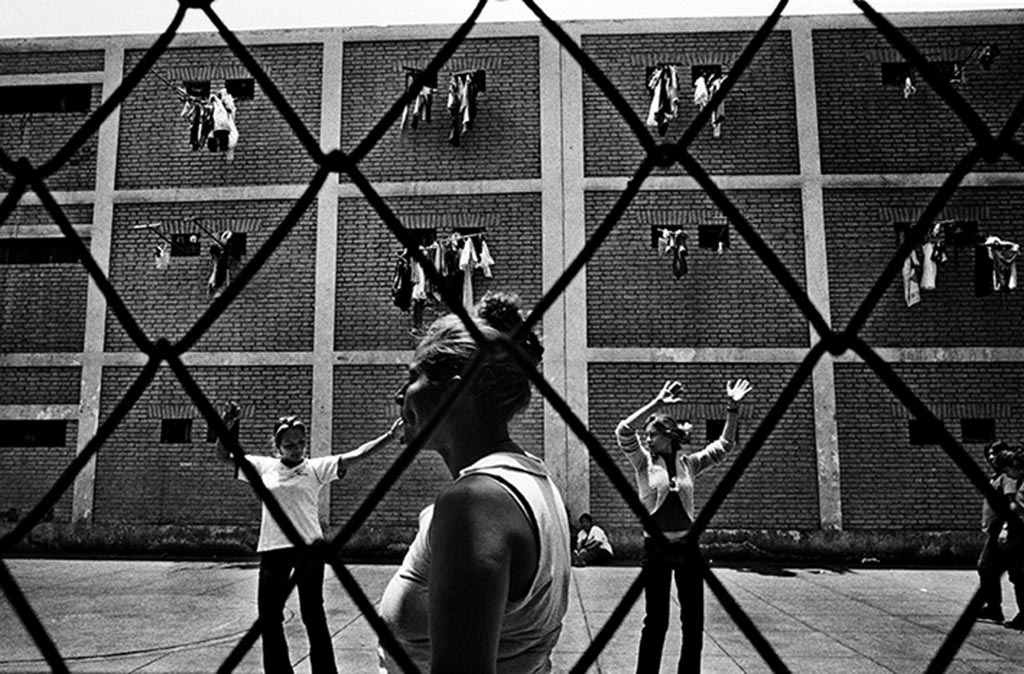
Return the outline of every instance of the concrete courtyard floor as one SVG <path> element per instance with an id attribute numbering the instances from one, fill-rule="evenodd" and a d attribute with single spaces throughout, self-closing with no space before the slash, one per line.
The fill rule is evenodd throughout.
<path id="1" fill-rule="evenodd" d="M 3 561 L 72 672 L 215 672 L 255 619 L 256 561 L 150 561 L 30 559 L 16 558 Z M 977 578 L 973 570 L 747 567 L 715 568 L 717 577 L 766 637 L 789 671 L 819 674 L 924 672 L 976 588 Z M 555 655 L 555 671 L 569 671 L 604 624 L 639 571 L 636 566 L 574 568 L 570 607 Z M 340 672 L 376 672 L 376 635 L 329 569 L 324 593 Z M 706 597 L 704 671 L 711 674 L 731 674 L 772 671 L 708 590 Z M 992 623 L 978 622 L 947 672 L 1024 673 L 1024 634 Z M 0 608 L 0 672 L 43 672 L 51 670 L 17 615 L 9 598 L 1 597 Z M 615 674 L 632 672 L 642 615 L 642 597 L 589 671 Z M 396 566 L 359 564 L 348 567 L 368 598 L 376 603 Z M 287 630 L 296 672 L 310 672 L 305 637 L 293 594 L 286 613 Z M 662 672 L 674 672 L 680 643 L 675 627 L 667 640 Z M 259 642 L 234 671 L 260 672 Z M 1004 582 L 1004 608 L 1014 606 L 1008 583 Z"/>

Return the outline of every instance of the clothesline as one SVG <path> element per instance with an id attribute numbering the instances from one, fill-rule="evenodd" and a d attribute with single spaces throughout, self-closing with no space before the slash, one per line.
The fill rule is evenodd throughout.
<path id="1" fill-rule="evenodd" d="M 162 232 L 158 231 L 158 228 L 163 226 L 162 220 L 157 222 L 133 226 L 132 229 L 147 229 L 155 233 L 169 243 L 172 241 Z M 201 219 L 197 217 L 191 217 L 186 219 L 193 222 L 217 244 L 222 244 L 222 239 L 202 224 Z"/>
<path id="2" fill-rule="evenodd" d="M 454 232 L 441 241 L 444 243 L 456 244 L 463 239 L 483 238 L 487 232 L 462 233 Z M 438 240 L 426 245 L 420 245 L 419 248 L 425 251 L 434 250 L 440 245 Z M 398 255 L 405 255 L 405 250 L 404 248 L 396 253 Z"/>

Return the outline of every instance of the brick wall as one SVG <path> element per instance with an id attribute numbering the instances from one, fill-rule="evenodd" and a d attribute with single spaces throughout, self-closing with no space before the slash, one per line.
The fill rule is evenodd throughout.
<path id="1" fill-rule="evenodd" d="M 407 378 L 405 368 L 363 365 L 335 366 L 334 421 L 334 451 L 338 453 L 350 451 L 387 430 L 400 413 L 393 396 Z M 417 526 L 416 514 L 432 502 L 440 490 L 451 481 L 451 476 L 438 454 L 430 449 L 422 449 L 358 532 L 358 536 L 384 536 L 395 543 L 411 541 Z M 332 486 L 331 525 L 340 528 L 362 504 L 401 453 L 401 447 L 394 443 L 350 469 L 344 479 Z"/>
<path id="2" fill-rule="evenodd" d="M 980 526 L 981 497 L 939 444 L 910 445 L 908 411 L 870 369 L 861 364 L 841 363 L 835 366 L 836 392 L 836 418 L 839 440 L 844 530 L 900 529 L 910 531 L 978 531 Z M 1018 363 L 996 364 L 967 363 L 894 364 L 895 372 L 942 421 L 956 440 L 963 442 L 960 420 L 965 413 L 994 419 L 997 437 L 1017 443 L 1024 432 L 1017 400 L 1024 368 Z M 984 443 L 964 444 L 980 467 L 989 473 L 982 454 Z M 956 406 L 971 406 L 961 411 Z"/>
<path id="3" fill-rule="evenodd" d="M 237 100 L 236 121 L 239 137 L 233 161 L 228 162 L 223 154 L 206 150 L 192 151 L 189 139 L 189 124 L 180 114 L 183 107 L 175 92 L 158 74 L 180 86 L 181 73 L 206 69 L 211 73 L 211 91 L 223 86 L 224 72 L 232 78 L 253 78 L 233 53 L 226 48 L 170 49 L 121 106 L 121 120 L 116 183 L 119 189 L 308 183 L 314 174 L 315 165 L 285 120 L 257 84 L 253 100 Z M 251 46 L 250 51 L 270 77 L 314 138 L 319 137 L 322 72 L 322 50 L 320 45 Z M 126 73 L 136 65 L 144 52 L 129 49 L 124 56 Z"/>
<path id="4" fill-rule="evenodd" d="M 169 223 L 160 230 L 178 228 L 186 218 L 194 217 L 218 223 L 252 222 L 259 226 L 247 233 L 247 248 L 241 264 L 247 263 L 289 212 L 291 202 L 243 202 L 177 203 L 118 206 L 115 211 L 110 270 L 110 278 L 141 328 L 153 339 L 164 335 L 173 341 L 181 337 L 211 305 L 208 284 L 213 262 L 209 250 L 213 239 L 197 226 L 193 228 L 201 244 L 200 256 L 171 258 L 167 269 L 156 269 L 153 249 L 163 241 L 153 231 L 133 227 L 158 222 Z M 261 350 L 278 351 L 307 350 L 312 348 L 314 282 L 315 272 L 315 214 L 308 212 L 302 216 L 290 234 L 236 300 L 197 343 L 197 350 Z M 111 312 L 107 324 L 106 345 L 107 351 L 133 351 L 137 349 Z"/>
<path id="5" fill-rule="evenodd" d="M 213 444 L 206 442 L 207 422 L 191 406 L 191 401 L 169 369 L 163 368 L 97 455 L 94 518 L 97 525 L 129 524 L 250 525 L 255 533 L 260 517 L 259 501 L 251 487 L 235 478 L 233 469 L 216 460 Z M 232 399 L 244 408 L 240 427 L 240 442 L 247 453 L 273 455 L 272 436 L 274 421 L 283 414 L 296 414 L 309 421 L 313 371 L 307 366 L 257 366 L 211 367 L 191 366 L 190 372 L 207 397 L 216 404 Z M 103 374 L 101 419 L 106 419 L 140 373 L 138 368 L 106 367 Z M 160 443 L 161 419 L 165 409 L 176 410 L 184 407 L 192 419 L 192 443 Z"/>
<path id="6" fill-rule="evenodd" d="M 904 296 L 902 276 L 897 275 L 872 313 L 860 335 L 874 346 L 929 347 L 970 347 L 1019 346 L 1019 317 L 1024 306 L 1024 296 L 1019 291 L 978 296 L 975 287 L 975 246 L 949 248 L 947 262 L 938 267 L 935 290 L 922 292 L 921 302 L 912 307 L 907 306 Z M 833 327 L 841 328 L 850 318 L 896 251 L 896 234 L 886 214 L 908 209 L 922 211 L 934 194 L 933 190 L 825 190 L 825 211 Z M 979 232 L 1019 242 L 1024 234 L 1024 228 L 1018 216 L 1024 203 L 1019 192 L 1007 189 L 974 189 L 962 188 L 948 204 L 945 213 L 977 211 L 986 215 L 979 223 Z"/>
<path id="7" fill-rule="evenodd" d="M 0 368 L 0 405 L 30 405 L 75 404 L 79 401 L 80 369 L 76 367 L 51 367 L 39 366 L 22 368 Z"/>
<path id="8" fill-rule="evenodd" d="M 626 364 L 592 363 L 589 368 L 589 428 L 610 454 L 635 491 L 633 470 L 616 445 L 615 424 L 651 399 L 669 378 L 684 382 L 686 404 L 695 404 L 697 412 L 721 406 L 720 420 L 725 418 L 725 381 L 745 376 L 755 385 L 746 402 L 738 431 L 741 446 L 747 442 L 795 370 L 795 366 L 760 364 Z M 711 522 L 712 529 L 819 529 L 816 457 L 812 403 L 808 387 L 803 388 Z M 601 468 L 591 460 L 591 512 L 599 523 L 616 531 L 619 536 L 634 536 L 639 540 L 641 527 Z M 721 464 L 696 479 L 695 505 L 699 510 L 728 471 L 737 456 L 738 448 Z M 693 449 L 703 448 L 706 438 L 705 419 L 693 416 Z"/>
<path id="9" fill-rule="evenodd" d="M 715 139 L 708 123 L 688 150 L 709 172 L 720 174 L 744 174 L 797 173 L 798 163 L 791 38 L 786 30 L 772 34 L 726 98 L 721 136 Z M 690 69 L 691 65 L 721 65 L 725 74 L 754 34 L 706 32 L 685 34 L 653 34 L 583 35 L 580 45 L 621 93 L 642 122 L 646 121 L 651 99 L 647 86 L 646 69 L 663 62 L 682 65 L 678 115 L 662 138 L 653 132 L 658 142 L 676 141 L 696 114 Z M 583 115 L 585 172 L 587 176 L 632 175 L 644 156 L 632 131 L 597 86 L 583 74 Z M 658 169 L 657 173 L 679 174 L 683 171 L 677 164 L 669 169 Z"/>
<path id="10" fill-rule="evenodd" d="M 0 353 L 40 353 L 81 351 L 83 345 L 88 275 L 79 262 L 62 263 L 0 264 Z M 4 226 L 18 227 L 56 225 L 44 208 L 23 206 L 13 211 Z M 90 206 L 67 205 L 62 209 L 72 225 L 91 225 L 92 210 Z M 60 243 L 62 239 L 54 238 L 54 243 Z"/>
<path id="11" fill-rule="evenodd" d="M 534 37 L 467 39 L 441 70 L 432 100 L 430 121 L 402 135 L 400 118 L 392 125 L 371 153 L 361 162 L 360 168 L 370 180 L 400 181 L 417 180 L 467 180 L 533 178 L 540 176 L 539 79 L 538 39 Z M 405 40 L 399 41 L 346 42 L 344 49 L 342 96 L 342 148 L 348 151 L 359 145 L 406 89 L 404 66 L 423 69 L 443 46 L 442 40 Z M 474 127 L 462 136 L 458 148 L 448 142 L 452 118 L 446 108 L 450 73 L 479 67 L 486 70 L 486 91 L 479 93 Z"/>
<path id="12" fill-rule="evenodd" d="M 0 453 L 0 473 L 3 477 L 4 486 L 0 493 L 0 517 L 19 519 L 25 516 L 50 490 L 74 457 L 77 438 L 77 422 L 69 419 L 66 426 L 65 445 L 58 447 L 5 448 Z M 44 521 L 70 521 L 72 496 L 71 490 L 64 492 L 51 510 L 44 517 Z M 25 460 L 28 452 L 31 456 L 30 460 Z"/>
<path id="13" fill-rule="evenodd" d="M 401 247 L 366 201 L 359 199 L 343 199 L 339 207 L 339 226 L 335 349 L 409 349 L 415 345 L 413 315 L 395 306 L 391 293 L 394 270 Z M 463 223 L 486 222 L 485 238 L 495 263 L 492 270 L 493 278 L 486 278 L 481 269 L 473 273 L 474 298 L 478 299 L 490 289 L 519 293 L 526 308 L 539 301 L 541 289 L 541 234 L 540 197 L 535 194 L 495 194 L 488 195 L 403 198 L 389 200 L 389 205 L 399 218 L 419 218 L 425 214 L 438 219 L 437 236 L 444 239 Z M 444 308 L 429 301 L 423 313 L 423 326 L 428 325 Z"/>
<path id="14" fill-rule="evenodd" d="M 393 396 L 407 380 L 406 368 L 369 365 L 340 365 L 335 367 L 333 453 L 349 452 L 385 431 L 400 414 Z M 386 541 L 390 545 L 410 544 L 417 528 L 416 514 L 435 500 L 440 491 L 452 481 L 451 474 L 436 451 L 425 447 L 402 474 L 358 532 L 357 536 Z M 353 466 L 343 480 L 332 485 L 331 523 L 334 528 L 342 527 L 370 494 L 402 451 L 397 444 L 391 444 L 380 452 Z M 536 393 L 529 407 L 510 423 L 510 436 L 526 450 L 543 458 L 543 401 Z"/>
<path id="15" fill-rule="evenodd" d="M 808 337 L 806 322 L 788 295 L 735 230 L 730 228 L 730 247 L 719 256 L 717 250 L 699 249 L 697 223 L 682 226 L 688 237 L 688 273 L 676 279 L 670 259 L 651 247 L 651 219 L 662 213 L 704 213 L 711 224 L 726 223 L 703 194 L 658 192 L 639 194 L 587 268 L 588 310 L 588 344 L 592 347 L 781 347 L 806 346 Z M 758 192 L 744 191 L 727 195 L 789 270 L 800 286 L 804 286 L 803 239 L 799 193 L 787 191 Z M 608 213 L 619 194 L 594 192 L 587 194 L 586 217 L 589 237 Z"/>
<path id="16" fill-rule="evenodd" d="M 104 51 L 101 49 L 76 51 L 71 50 L 49 51 L 8 51 L 0 52 L 0 75 L 104 71 Z"/>
<path id="17" fill-rule="evenodd" d="M 905 62 L 877 30 L 814 30 L 815 89 L 817 98 L 822 170 L 827 173 L 946 172 L 976 143 L 965 125 L 921 77 L 915 78 L 917 93 L 905 100 L 901 87 L 882 84 L 882 62 Z M 994 134 L 1000 130 L 1017 103 L 1019 90 L 1007 84 L 1024 79 L 1024 28 L 1017 26 L 962 26 L 946 28 L 905 28 L 904 35 L 931 61 L 966 59 L 973 45 L 995 42 L 1002 53 L 987 72 L 974 58 L 965 67 L 964 82 L 954 86 Z M 976 171 L 1019 171 L 1018 163 L 1005 159 L 990 164 L 978 163 Z M 1024 137 L 1018 129 L 1014 137 L 1018 142 Z"/>
<path id="18" fill-rule="evenodd" d="M 101 103 L 101 87 L 97 84 L 91 86 L 90 112 L 44 112 L 13 114 L 0 114 L 0 146 L 11 159 L 27 158 L 35 167 L 44 164 L 53 158 L 68 142 Z M 60 169 L 48 176 L 45 181 L 49 190 L 90 190 L 95 188 L 97 133 L 92 133 L 67 160 Z M 13 183 L 13 178 L 5 171 L 0 171 L 0 188 L 9 188 Z"/>

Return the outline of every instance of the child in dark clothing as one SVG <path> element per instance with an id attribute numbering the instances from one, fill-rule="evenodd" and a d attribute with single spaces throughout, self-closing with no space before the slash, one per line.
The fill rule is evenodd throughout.
<path id="1" fill-rule="evenodd" d="M 1009 532 L 1005 522 L 985 499 L 982 514 L 982 529 L 986 536 L 977 566 L 984 603 L 978 618 L 1003 624 L 1001 576 L 1006 571 L 1014 588 L 1015 598 L 1019 612 L 1006 626 L 1017 629 L 1024 629 L 1024 596 L 1024 540 L 1018 535 Z M 1019 488 L 1022 484 L 1020 479 L 1024 471 L 1024 453 L 1003 441 L 996 441 L 986 448 L 986 457 L 996 473 L 990 485 L 1003 497 L 1014 512 L 1020 512 L 1024 499 Z"/>

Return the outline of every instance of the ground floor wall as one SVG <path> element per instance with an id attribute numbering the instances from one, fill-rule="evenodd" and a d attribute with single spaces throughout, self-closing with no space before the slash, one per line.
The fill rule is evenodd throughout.
<path id="1" fill-rule="evenodd" d="M 834 363 L 839 483 L 823 482 L 818 462 L 813 395 L 807 381 L 780 415 L 774 408 L 781 391 L 788 386 L 798 365 L 780 362 L 590 362 L 586 368 L 587 406 L 580 414 L 596 442 L 588 451 L 588 471 L 564 476 L 563 492 L 577 494 L 586 485 L 587 502 L 569 502 L 572 521 L 586 510 L 605 528 L 622 559 L 636 559 L 643 544 L 640 523 L 623 498 L 635 485 L 631 469 L 615 444 L 615 423 L 651 398 L 668 378 L 683 381 L 687 400 L 669 411 L 694 423 L 694 448 L 714 438 L 725 413 L 725 381 L 745 376 L 755 384 L 740 418 L 740 444 L 722 464 L 697 478 L 696 502 L 700 510 L 719 489 L 729 487 L 701 540 L 709 557 L 931 561 L 969 561 L 979 551 L 981 495 L 932 434 L 922 436 L 911 414 L 864 363 L 842 358 Z M 40 524 L 16 546 L 18 551 L 154 554 L 249 554 L 255 547 L 261 508 L 251 488 L 215 459 L 208 424 L 187 391 L 168 368 L 162 368 L 96 454 L 91 485 L 79 483 L 59 496 Z M 248 452 L 271 453 L 270 430 L 278 414 L 295 413 L 311 420 L 312 454 L 346 452 L 386 429 L 397 413 L 392 396 L 405 377 L 402 352 L 334 365 L 327 412 L 313 393 L 314 366 L 301 356 L 272 354 L 240 363 L 208 355 L 188 368 L 197 387 L 214 403 L 235 399 L 243 408 L 241 440 Z M 390 474 L 402 451 L 393 446 L 357 465 L 331 487 L 321 512 L 327 532 L 336 534 L 370 499 L 373 509 L 344 544 L 345 555 L 385 558 L 399 556 L 413 538 L 418 514 L 451 479 L 436 453 L 421 451 L 397 477 Z M 1024 368 L 1020 363 L 896 363 L 894 370 L 932 410 L 978 466 L 987 470 L 981 450 L 992 437 L 1015 440 L 1024 431 L 1016 405 Z M 0 505 L 7 533 L 47 495 L 75 457 L 76 405 L 70 404 L 75 368 L 3 368 L 9 390 L 31 402 L 21 412 L 69 419 L 65 446 L 5 450 Z M 544 457 L 546 426 L 566 424 L 537 397 L 511 431 L 525 448 Z M 100 417 L 107 420 L 143 368 L 122 362 L 103 367 Z M 823 483 L 837 494 L 843 514 L 842 527 L 823 526 L 819 500 Z M 168 437 L 168 422 L 188 421 L 188 437 Z M 88 496 L 87 518 L 73 519 L 71 505 Z M 603 451 L 620 474 L 614 480 L 595 457 Z M 779 418 L 769 430 L 765 418 Z"/>

